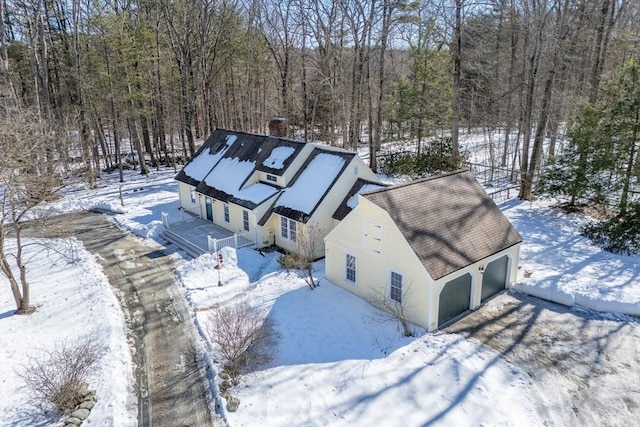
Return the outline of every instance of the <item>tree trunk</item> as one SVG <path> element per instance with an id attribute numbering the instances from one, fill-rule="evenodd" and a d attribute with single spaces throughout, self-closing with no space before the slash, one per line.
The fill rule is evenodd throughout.
<path id="1" fill-rule="evenodd" d="M 455 163 L 460 159 L 459 145 L 460 108 L 461 64 L 461 38 L 462 24 L 461 17 L 464 0 L 455 0 L 454 46 L 451 50 L 453 57 L 454 72 L 453 75 L 453 94 L 452 111 L 451 130 L 452 156 Z"/>
<path id="2" fill-rule="evenodd" d="M 604 43 L 605 28 L 610 5 L 610 0 L 602 0 L 602 4 L 596 32 L 596 38 L 593 49 L 593 60 L 590 79 L 589 102 L 593 104 L 597 100 L 601 76 L 602 65 L 604 61 Z"/>
<path id="3" fill-rule="evenodd" d="M 33 311 L 33 309 L 30 305 L 30 285 L 26 276 L 26 267 L 23 255 L 23 246 L 21 233 L 22 229 L 18 218 L 14 217 L 13 221 L 16 235 L 16 263 L 18 267 L 20 281 L 22 293 L 21 303 L 16 313 L 17 314 L 27 314 Z"/>
<path id="4" fill-rule="evenodd" d="M 94 118 L 94 131 L 97 138 L 99 142 L 103 155 L 105 165 L 105 169 L 110 171 L 113 167 L 113 161 L 110 150 L 107 143 L 104 131 L 104 128 L 100 119 L 98 118 Z"/>
<path id="5" fill-rule="evenodd" d="M 189 76 L 193 73 L 187 68 L 191 67 L 190 62 L 189 53 L 184 51 L 182 65 L 180 68 L 181 82 L 182 108 L 182 130 L 186 139 L 188 147 L 190 159 L 195 155 L 195 143 L 192 129 L 193 115 L 193 111 L 191 103 L 191 97 L 189 91 Z"/>
<path id="6" fill-rule="evenodd" d="M 22 292 L 21 292 L 19 284 L 7 259 L 4 243 L 5 243 L 7 225 L 0 223 L 0 270 L 9 281 L 16 308 L 17 315 L 24 308 Z"/>
<path id="7" fill-rule="evenodd" d="M 6 0 L 0 0 L 0 74 L 4 83 L 9 89 L 9 94 L 16 103 L 17 99 L 17 95 L 10 74 L 7 47 L 7 38 L 6 36 L 7 32 L 5 28 L 6 4 Z"/>
<path id="8" fill-rule="evenodd" d="M 93 169 L 91 144 L 90 137 L 90 127 L 87 116 L 87 110 L 83 87 L 83 74 L 81 66 L 80 24 L 80 0 L 72 0 L 72 12 L 71 17 L 72 21 L 73 49 L 74 71 L 73 79 L 75 90 L 76 104 L 79 110 L 80 131 L 82 155 L 86 170 L 86 177 L 90 187 L 95 189 L 96 185 L 96 174 Z"/>
<path id="9" fill-rule="evenodd" d="M 507 160 L 510 142 L 510 134 L 512 130 L 514 120 L 513 105 L 514 77 L 516 70 L 516 57 L 518 41 L 518 34 L 516 26 L 516 18 L 513 3 L 510 10 L 511 15 L 510 19 L 511 23 L 511 33 L 509 73 L 507 87 L 508 92 L 507 97 L 506 123 L 505 128 L 504 145 L 500 164 L 502 168 L 507 166 Z"/>
<path id="10" fill-rule="evenodd" d="M 640 109 L 636 109 L 630 142 L 629 157 L 625 172 L 623 183 L 623 187 L 620 199 L 619 208 L 621 216 L 625 216 L 628 205 L 628 199 L 630 188 L 631 179 L 633 175 L 633 169 L 636 162 L 635 158 L 636 156 L 636 145 L 638 142 L 638 131 L 640 128 Z"/>
<path id="11" fill-rule="evenodd" d="M 136 122 L 134 118 L 129 118 L 127 121 L 128 126 L 131 140 L 133 143 L 140 167 L 140 175 L 148 175 L 148 169 L 146 164 L 145 155 L 139 136 L 137 127 Z M 135 159 L 134 162 L 135 165 Z"/>
<path id="12" fill-rule="evenodd" d="M 38 75 L 40 83 L 41 99 L 42 100 L 41 111 L 47 119 L 50 115 L 50 109 L 51 101 L 49 89 L 48 55 L 48 46 L 46 40 L 43 21 L 40 8 L 40 1 L 38 1 L 37 11 L 35 20 L 38 30 L 38 39 L 41 51 L 40 56 L 35 52 L 36 46 L 33 46 L 38 71 Z M 43 2 L 43 7 L 46 7 L 44 0 Z"/>
<path id="13" fill-rule="evenodd" d="M 567 11 L 569 4 L 569 0 L 565 0 L 563 8 L 558 10 L 555 37 L 555 45 L 552 58 L 551 65 L 545 85 L 542 97 L 540 115 L 537 123 L 530 163 L 526 171 L 526 176 L 522 182 L 527 184 L 521 186 L 521 198 L 528 200 L 532 200 L 534 176 L 538 169 L 539 163 L 542 158 L 544 132 L 548 119 L 555 74 L 558 64 L 562 59 L 561 51 L 562 45 L 567 35 L 564 24 Z"/>
<path id="14" fill-rule="evenodd" d="M 526 200 L 531 200 L 532 187 L 533 185 L 529 171 L 529 154 L 531 134 L 534 95 L 540 58 L 539 53 L 540 46 L 542 42 L 544 23 L 546 19 L 546 14 L 538 26 L 536 40 L 534 44 L 532 52 L 528 59 L 529 65 L 525 106 L 523 111 L 522 132 L 523 136 L 521 164 L 521 181 L 519 197 Z"/>
<path id="15" fill-rule="evenodd" d="M 155 29 L 155 45 L 156 59 L 155 64 L 156 92 L 156 96 L 154 100 L 155 120 L 154 135 L 157 146 L 158 145 L 160 150 L 166 154 L 167 150 L 166 145 L 166 136 L 164 110 L 164 98 L 160 64 L 161 60 L 160 41 L 160 28 L 159 7 L 155 7 L 155 13 L 156 22 Z"/>
<path id="16" fill-rule="evenodd" d="M 386 82 L 385 66 L 386 62 L 385 54 L 386 54 L 391 23 L 392 5 L 390 0 L 384 0 L 383 7 L 383 18 L 379 48 L 380 52 L 379 57 L 378 102 L 375 124 L 375 128 L 372 134 L 373 138 L 370 137 L 369 156 L 370 154 L 370 167 L 373 172 L 377 172 L 377 151 L 381 145 L 382 124 L 384 115 L 384 105 L 386 90 L 385 86 Z"/>

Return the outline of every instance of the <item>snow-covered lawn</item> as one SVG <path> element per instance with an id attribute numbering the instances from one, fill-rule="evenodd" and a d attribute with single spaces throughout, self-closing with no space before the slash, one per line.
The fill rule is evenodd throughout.
<path id="1" fill-rule="evenodd" d="M 22 387 L 22 381 L 17 374 L 28 361 L 30 356 L 37 355 L 40 349 L 52 350 L 62 341 L 71 342 L 84 337 L 93 337 L 102 348 L 102 355 L 90 379 L 90 389 L 96 390 L 98 402 L 84 424 L 112 426 L 136 426 L 136 402 L 133 397 L 132 363 L 125 330 L 123 314 L 118 301 L 100 266 L 81 244 L 74 240 L 47 239 L 39 242 L 55 250 L 39 245 L 27 246 L 27 257 L 34 256 L 27 266 L 31 289 L 32 304 L 38 308 L 32 315 L 14 315 L 15 306 L 7 279 L 0 275 L 0 424 L 4 426 L 36 426 L 54 425 L 62 418 L 54 412 L 43 414 L 30 392 Z M 9 240 L 7 249 L 10 254 L 15 251 L 15 241 Z"/>
<path id="2" fill-rule="evenodd" d="M 241 401 L 240 410 L 226 415 L 231 426 L 352 425 L 399 425 L 414 426 L 435 423 L 442 425 L 541 425 L 530 398 L 527 377 L 518 368 L 502 360 L 499 354 L 476 341 L 466 340 L 457 335 L 428 334 L 415 338 L 403 338 L 398 324 L 389 321 L 376 309 L 361 299 L 323 279 L 323 262 L 316 265 L 322 286 L 312 291 L 301 279 L 292 274 L 277 270 L 276 253 L 268 253 L 263 257 L 251 249 L 232 250 L 226 247 L 223 251 L 225 262 L 221 273 L 222 287 L 218 287 L 215 256 L 206 255 L 185 263 L 177 272 L 188 299 L 198 310 L 195 314 L 198 325 L 203 331 L 208 320 L 208 308 L 217 303 L 236 303 L 243 300 L 260 309 L 274 321 L 279 336 L 274 361 L 264 369 L 250 374 L 232 391 Z"/>
<path id="3" fill-rule="evenodd" d="M 324 280 L 322 262 L 315 266 L 322 286 L 312 291 L 300 279 L 279 270 L 274 253 L 224 249 L 225 264 L 221 272 L 222 287 L 217 286 L 216 260 L 210 255 L 178 259 L 177 278 L 191 306 L 197 326 L 203 330 L 211 306 L 246 300 L 274 320 L 279 336 L 274 360 L 264 369 L 251 373 L 232 391 L 241 401 L 238 412 L 225 414 L 230 425 L 408 425 L 542 425 L 545 421 L 535 410 L 536 394 L 531 391 L 528 377 L 494 351 L 475 340 L 439 333 L 403 339 L 396 323 L 384 322 L 379 312 L 369 304 Z M 131 368 L 120 308 L 98 264 L 80 248 L 76 248 L 81 260 L 70 265 L 47 261 L 31 264 L 32 299 L 40 307 L 33 316 L 14 316 L 9 286 L 0 280 L 0 338 L 2 343 L 0 418 L 12 425 L 43 425 L 57 418 L 43 420 L 30 410 L 12 368 L 23 363 L 33 347 L 52 345 L 55 340 L 99 330 L 110 349 L 103 357 L 95 382 L 102 405 L 90 415 L 92 425 L 128 425 L 135 421 L 131 382 Z M 543 202 L 527 203 L 513 201 L 500 206 L 524 238 L 517 288 L 542 295 L 568 295 L 571 303 L 591 302 L 592 307 L 608 310 L 640 306 L 640 258 L 603 253 L 578 233 L 579 215 L 566 216 Z M 49 209 L 60 212 L 91 208 L 121 211 L 111 219 L 120 226 L 143 238 L 162 243 L 160 214 L 180 215 L 173 170 L 166 170 L 146 178 L 129 171 L 124 184 L 117 183 L 116 174 L 104 178 L 98 191 L 74 188 Z M 122 184 L 124 206 L 120 205 L 119 189 Z"/>
<path id="4" fill-rule="evenodd" d="M 502 210 L 522 236 L 523 242 L 521 249 L 519 277 L 513 288 L 556 302 L 571 306 L 575 304 L 603 312 L 619 312 L 640 316 L 640 256 L 631 256 L 612 254 L 601 250 L 579 233 L 580 224 L 585 221 L 583 216 L 574 214 L 568 215 L 557 209 L 549 207 L 550 202 L 542 201 L 533 203 L 514 200 L 501 205 Z"/>

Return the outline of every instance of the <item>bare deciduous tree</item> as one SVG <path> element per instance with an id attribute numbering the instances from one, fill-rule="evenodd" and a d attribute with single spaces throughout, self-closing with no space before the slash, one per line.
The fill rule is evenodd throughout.
<path id="1" fill-rule="evenodd" d="M 222 357 L 226 372 L 236 385 L 239 378 L 250 367 L 267 363 L 271 360 L 273 344 L 275 333 L 271 320 L 266 318 L 257 308 L 250 306 L 246 301 L 232 305 L 213 308 L 206 326 L 206 332 L 210 341 Z"/>
<path id="2" fill-rule="evenodd" d="M 382 310 L 379 317 L 384 321 L 391 321 L 398 322 L 402 329 L 403 336 L 410 337 L 414 335 L 411 325 L 407 319 L 407 313 L 412 305 L 411 296 L 411 282 L 401 284 L 402 288 L 396 293 L 392 294 L 389 283 L 387 283 L 383 290 L 378 288 L 372 291 L 371 298 L 372 304 Z"/>
<path id="3" fill-rule="evenodd" d="M 30 305 L 30 288 L 26 268 L 27 261 L 24 256 L 24 245 L 22 235 L 25 220 L 32 214 L 39 203 L 55 198 L 59 183 L 55 164 L 47 164 L 49 160 L 41 147 L 52 144 L 59 136 L 52 125 L 35 112 L 8 103 L 0 106 L 0 151 L 2 158 L 0 165 L 0 271 L 9 281 L 16 306 L 16 314 L 30 313 L 33 309 Z M 16 242 L 16 254 L 8 254 L 5 247 L 7 235 L 12 229 L 14 233 Z"/>
<path id="4" fill-rule="evenodd" d="M 296 251 L 281 256 L 278 260 L 279 263 L 284 269 L 296 271 L 299 276 L 304 279 L 306 283 L 312 290 L 319 286 L 319 282 L 314 279 L 314 269 L 313 262 L 317 259 L 322 256 L 322 250 L 324 232 L 317 224 L 313 223 L 298 227 L 296 241 Z"/>

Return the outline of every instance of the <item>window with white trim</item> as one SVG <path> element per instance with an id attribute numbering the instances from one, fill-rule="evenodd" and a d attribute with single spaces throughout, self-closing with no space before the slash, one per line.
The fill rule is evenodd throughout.
<path id="1" fill-rule="evenodd" d="M 346 280 L 347 280 L 354 283 L 356 282 L 356 257 L 352 255 L 348 254 L 346 254 L 346 265 L 345 263 L 346 271 L 345 269 Z"/>
<path id="2" fill-rule="evenodd" d="M 230 222 L 229 206 L 226 202 L 223 206 L 224 217 L 224 221 L 228 223 L 229 222 Z"/>
<path id="3" fill-rule="evenodd" d="M 190 192 L 191 203 L 195 204 L 196 202 L 196 194 L 195 189 L 191 189 Z"/>
<path id="4" fill-rule="evenodd" d="M 282 217 L 280 217 L 281 225 L 281 237 L 285 239 L 288 239 L 288 218 Z"/>
<path id="5" fill-rule="evenodd" d="M 281 236 L 285 239 L 291 240 L 293 242 L 297 242 L 297 222 L 291 219 L 284 217 L 280 217 L 281 225 Z"/>
<path id="6" fill-rule="evenodd" d="M 390 296 L 391 300 L 395 301 L 398 303 L 402 303 L 402 275 L 395 272 L 391 272 L 390 289 Z"/>
<path id="7" fill-rule="evenodd" d="M 250 230 L 249 225 L 249 213 L 247 210 L 243 210 L 243 227 L 245 231 L 249 231 Z"/>
<path id="8" fill-rule="evenodd" d="M 266 174 L 266 180 L 272 182 L 277 183 L 278 179 L 277 180 L 277 176 L 270 174 Z"/>
<path id="9" fill-rule="evenodd" d="M 289 219 L 289 239 L 294 242 L 298 241 L 297 240 L 297 222 L 293 220 Z"/>

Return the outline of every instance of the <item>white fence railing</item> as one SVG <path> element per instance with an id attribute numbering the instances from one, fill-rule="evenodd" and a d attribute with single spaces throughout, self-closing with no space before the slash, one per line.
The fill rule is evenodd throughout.
<path id="1" fill-rule="evenodd" d="M 242 234 L 235 234 L 226 238 L 218 239 L 208 236 L 208 248 L 210 252 L 218 252 L 218 250 L 224 247 L 231 247 L 237 249 L 248 246 L 254 245 L 255 243 L 251 237 L 248 237 L 251 235 L 250 231 Z"/>
<path id="2" fill-rule="evenodd" d="M 211 235 L 207 235 L 207 242 L 206 247 L 209 252 L 216 252 L 223 247 L 227 246 L 237 249 L 244 247 L 251 246 L 256 244 L 253 238 L 254 233 L 246 232 L 245 233 L 237 234 L 224 238 L 215 238 Z M 205 250 L 202 246 L 204 246 L 202 240 L 206 232 L 202 232 L 197 239 L 200 243 L 193 241 L 193 228 L 189 229 L 189 233 L 185 233 L 183 224 L 187 224 L 183 219 L 181 222 L 175 223 L 171 230 L 173 234 L 179 237 L 186 242 L 191 244 L 202 252 Z M 168 231 L 170 227 L 169 214 L 163 211 L 161 214 L 162 223 Z M 186 211 L 182 211 L 183 215 Z"/>

